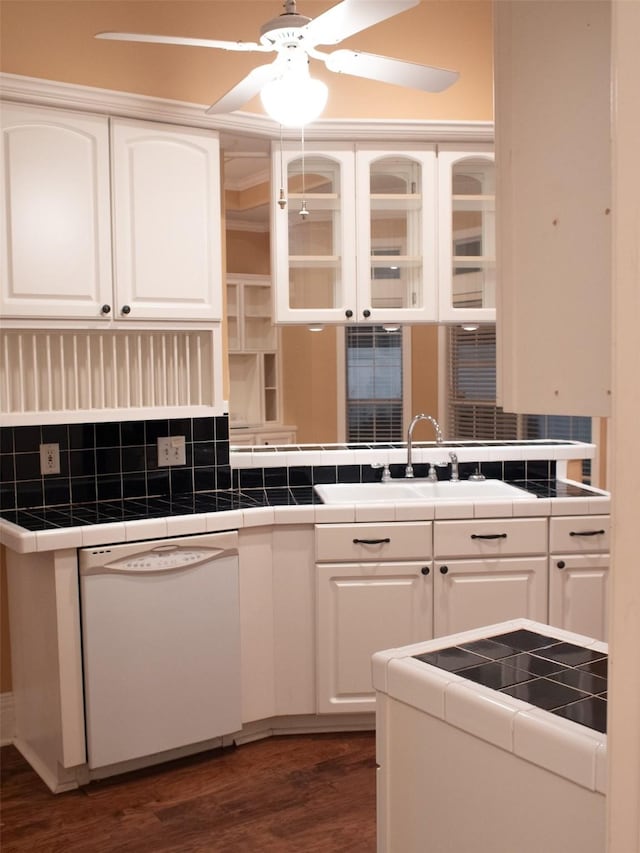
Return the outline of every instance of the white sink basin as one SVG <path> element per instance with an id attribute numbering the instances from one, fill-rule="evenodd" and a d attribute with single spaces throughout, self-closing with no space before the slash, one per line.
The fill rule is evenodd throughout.
<path id="1" fill-rule="evenodd" d="M 506 499 L 511 500 L 531 499 L 531 495 L 525 491 L 499 480 L 487 480 L 481 481 L 446 481 L 432 482 L 424 480 L 345 484 L 326 484 L 313 487 L 324 503 L 384 503 L 453 500 L 477 501 Z"/>

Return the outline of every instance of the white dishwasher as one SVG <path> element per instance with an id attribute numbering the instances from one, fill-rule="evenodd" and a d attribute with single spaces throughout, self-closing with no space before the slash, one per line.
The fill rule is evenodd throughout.
<path id="1" fill-rule="evenodd" d="M 219 737 L 241 729 L 239 600 L 237 531 L 81 549 L 79 553 L 88 767 L 97 768 Z"/>

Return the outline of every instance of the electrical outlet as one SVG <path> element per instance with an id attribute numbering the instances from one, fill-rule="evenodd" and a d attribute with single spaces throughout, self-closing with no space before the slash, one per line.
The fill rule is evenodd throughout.
<path id="1" fill-rule="evenodd" d="M 60 449 L 58 443 L 50 443 L 48 444 L 40 444 L 40 471 L 41 475 L 60 474 Z"/>
<path id="2" fill-rule="evenodd" d="M 158 466 L 161 467 L 173 466 L 186 464 L 186 459 L 185 436 L 172 436 L 168 437 L 158 437 L 157 441 L 158 453 Z"/>

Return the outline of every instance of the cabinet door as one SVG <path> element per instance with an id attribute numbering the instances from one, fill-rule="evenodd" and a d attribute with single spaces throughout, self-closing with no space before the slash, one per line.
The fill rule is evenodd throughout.
<path id="1" fill-rule="evenodd" d="M 543 15 L 538 2 L 495 2 L 495 125 L 497 165 L 499 308 L 499 402 L 508 412 L 542 412 L 562 415 L 607 416 L 611 413 L 611 379 L 612 325 L 611 318 L 612 148 L 611 17 L 614 3 L 545 3 Z M 540 61 L 539 45 L 545 45 L 544 62 Z"/>
<path id="2" fill-rule="evenodd" d="M 553 555 L 550 560 L 549 591 L 549 624 L 607 642 L 607 632 L 609 555 Z"/>
<path id="3" fill-rule="evenodd" d="M 375 710 L 375 698 L 371 678 L 371 655 L 377 651 L 432 638 L 432 578 L 431 563 L 409 563 L 327 564 L 317 566 L 317 713 L 365 712 Z"/>
<path id="4" fill-rule="evenodd" d="M 434 636 L 442 636 L 521 617 L 547 623 L 547 557 L 513 558 L 436 562 L 434 570 Z"/>
<path id="5" fill-rule="evenodd" d="M 483 151 L 455 149 L 441 145 L 438 152 L 439 280 L 439 317 L 441 322 L 495 322 L 496 313 L 495 208 L 495 176 L 494 157 L 490 150 Z"/>
<path id="6" fill-rule="evenodd" d="M 374 323 L 413 322 L 435 322 L 437 318 L 436 244 L 436 212 L 435 147 L 425 150 L 398 149 L 393 151 L 371 150 L 359 145 L 356 151 L 357 249 L 358 320 Z"/>
<path id="7" fill-rule="evenodd" d="M 103 305 L 110 306 L 112 293 L 108 120 L 104 117 L 7 103 L 2 104 L 2 165 L 0 176 L 2 201 L 0 230 L 2 274 L 0 305 L 3 317 L 46 318 L 95 318 L 112 315 L 101 311 Z"/>
<path id="8" fill-rule="evenodd" d="M 277 322 L 343 323 L 354 322 L 357 315 L 355 275 L 355 194 L 354 157 L 352 146 L 347 145 L 323 152 L 309 145 L 304 151 L 274 148 L 273 159 L 274 190 L 272 208 L 272 259 L 275 294 L 275 318 Z M 277 203 L 280 188 L 284 196 L 284 205 Z"/>
<path id="9" fill-rule="evenodd" d="M 221 319 L 222 293 L 219 140 L 210 132 L 145 122 L 118 120 L 112 122 L 116 303 L 115 316 L 129 315 L 131 319 L 196 320 L 203 322 Z"/>

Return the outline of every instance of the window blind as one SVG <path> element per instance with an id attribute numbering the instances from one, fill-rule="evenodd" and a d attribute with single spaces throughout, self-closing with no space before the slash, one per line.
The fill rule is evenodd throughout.
<path id="1" fill-rule="evenodd" d="M 372 442 L 401 441 L 403 433 L 403 410 L 402 389 L 403 385 L 402 342 L 402 329 L 389 333 L 381 326 L 351 326 L 346 328 L 345 342 L 346 350 L 347 391 L 346 410 L 347 425 L 346 434 L 349 442 Z"/>

